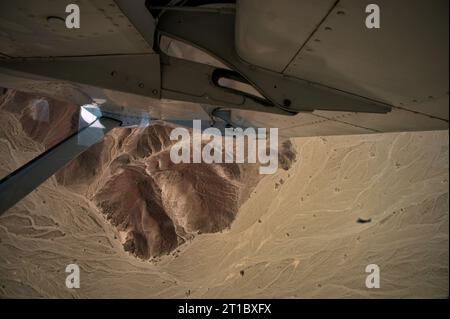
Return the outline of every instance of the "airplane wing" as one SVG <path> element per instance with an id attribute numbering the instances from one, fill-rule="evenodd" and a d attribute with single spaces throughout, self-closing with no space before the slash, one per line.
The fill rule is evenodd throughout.
<path id="1" fill-rule="evenodd" d="M 156 119 L 210 119 L 215 110 L 231 110 L 228 121 L 235 126 L 278 127 L 282 136 L 306 136 L 448 129 L 448 0 L 418 1 L 397 1 L 379 0 L 379 29 L 366 26 L 368 1 L 352 0 L 239 0 L 235 1 L 85 0 L 75 2 L 79 8 L 80 28 L 66 27 L 67 7 L 71 2 L 63 0 L 18 0 L 0 2 L 0 86 L 37 93 L 83 105 L 95 103 L 108 112 L 128 114 L 147 114 Z"/>

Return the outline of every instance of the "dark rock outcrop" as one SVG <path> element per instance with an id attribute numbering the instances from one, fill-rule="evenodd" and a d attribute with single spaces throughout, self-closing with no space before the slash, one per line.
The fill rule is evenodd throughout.
<path id="1" fill-rule="evenodd" d="M 117 128 L 108 133 L 102 142 L 95 145 L 75 159 L 56 174 L 57 181 L 76 192 L 81 193 L 94 202 L 100 211 L 118 231 L 125 250 L 143 259 L 169 253 L 179 245 L 201 233 L 219 232 L 229 227 L 234 219 L 240 206 L 248 197 L 256 184 L 263 175 L 258 175 L 258 164 L 174 164 L 170 159 L 170 148 L 176 142 L 169 139 L 173 126 L 162 122 L 143 128 Z M 49 148 L 75 131 L 78 126 L 78 106 L 20 92 L 9 91 L 1 97 L 0 109 L 16 114 L 26 133 L 36 141 Z M 289 140 L 280 144 L 279 165 L 287 170 L 295 159 L 295 152 Z"/>

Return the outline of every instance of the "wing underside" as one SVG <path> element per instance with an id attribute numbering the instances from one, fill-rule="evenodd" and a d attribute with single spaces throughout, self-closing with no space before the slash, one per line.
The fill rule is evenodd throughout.
<path id="1" fill-rule="evenodd" d="M 66 1 L 1 1 L 0 11 L 0 86 L 36 93 L 82 105 L 96 103 L 108 111 L 127 113 L 144 112 L 157 119 L 208 119 L 216 108 L 232 110 L 230 120 L 235 126 L 278 127 L 282 136 L 309 136 L 448 129 L 448 2 L 444 0 L 422 1 L 378 1 L 381 16 L 379 29 L 368 29 L 365 25 L 367 2 L 357 0 L 321 0 L 275 1 L 239 0 L 234 4 L 210 4 L 194 7 L 177 5 L 177 1 L 172 1 L 155 13 L 151 1 L 80 0 L 81 28 L 67 29 L 64 22 Z M 222 77 L 238 84 L 236 88 L 224 87 L 215 81 Z M 240 89 L 239 84 L 251 87 L 256 93 L 249 94 Z"/>

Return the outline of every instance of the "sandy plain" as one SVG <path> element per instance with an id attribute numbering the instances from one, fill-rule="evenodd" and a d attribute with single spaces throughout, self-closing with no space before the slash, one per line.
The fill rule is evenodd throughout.
<path id="1" fill-rule="evenodd" d="M 449 274 L 448 165 L 448 131 L 303 138 L 291 139 L 298 156 L 288 171 L 280 169 L 276 174 L 264 177 L 256 186 L 248 199 L 240 208 L 230 228 L 217 233 L 201 234 L 181 245 L 169 254 L 143 261 L 124 251 L 118 230 L 110 225 L 92 202 L 81 194 L 61 185 L 52 177 L 0 218 L 0 298 L 296 298 L 391 298 L 448 297 Z M 44 150 L 44 146 L 32 139 L 22 130 L 19 120 L 8 112 L 0 111 L 0 166 L 2 177 Z M 65 267 L 71 263 L 79 264 L 81 271 L 81 288 L 67 289 Z M 367 290 L 365 267 L 369 264 L 378 264 L 381 272 L 381 288 Z M 371 220 L 360 224 L 358 219 Z"/>

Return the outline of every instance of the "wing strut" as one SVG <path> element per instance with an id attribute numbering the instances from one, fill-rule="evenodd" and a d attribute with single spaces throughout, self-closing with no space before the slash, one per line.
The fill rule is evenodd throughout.
<path id="1" fill-rule="evenodd" d="M 93 122 L 46 151 L 7 176 L 0 181 L 0 215 L 1 215 L 64 166 L 91 146 L 101 141 L 106 133 L 112 129 L 121 125 L 120 121 L 109 118 L 103 117 L 97 119 Z"/>

